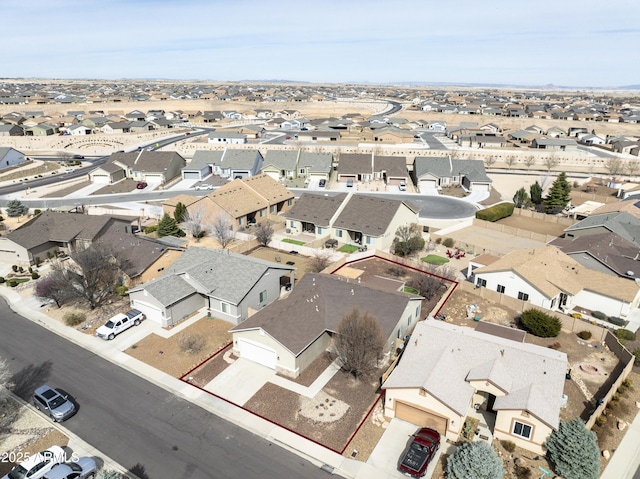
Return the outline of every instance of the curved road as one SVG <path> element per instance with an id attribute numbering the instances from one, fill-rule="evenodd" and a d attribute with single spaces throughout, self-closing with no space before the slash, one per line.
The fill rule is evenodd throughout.
<path id="1" fill-rule="evenodd" d="M 27 401 L 34 389 L 44 383 L 63 389 L 77 401 L 79 409 L 76 415 L 64 422 L 64 426 L 129 470 L 144 470 L 148 479 L 234 479 L 238 478 L 257 479 L 303 478 L 326 479 L 332 476 L 309 462 L 264 439 L 253 434 L 105 360 L 10 310 L 4 299 L 0 299 L 0 356 L 8 361 L 11 372 L 17 375 L 14 391 Z"/>

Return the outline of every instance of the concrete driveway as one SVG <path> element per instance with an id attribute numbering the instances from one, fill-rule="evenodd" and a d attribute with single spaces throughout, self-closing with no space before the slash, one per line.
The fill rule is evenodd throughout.
<path id="1" fill-rule="evenodd" d="M 204 389 L 228 400 L 237 405 L 243 406 L 250 398 L 256 394 L 259 389 L 276 376 L 275 370 L 246 359 L 238 358 L 228 367 L 205 386 Z"/>
<path id="2" fill-rule="evenodd" d="M 400 457 L 408 443 L 409 439 L 419 428 L 415 425 L 393 417 L 386 430 L 367 461 L 367 464 L 372 466 L 381 471 L 383 471 L 391 477 L 401 478 L 405 477 L 397 468 Z M 441 447 L 434 457 L 428 467 L 424 478 L 429 479 L 432 475 L 438 461 L 445 441 L 443 437 L 441 440 Z"/>

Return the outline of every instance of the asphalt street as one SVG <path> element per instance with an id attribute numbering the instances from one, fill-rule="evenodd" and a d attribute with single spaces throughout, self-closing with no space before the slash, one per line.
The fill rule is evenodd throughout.
<path id="1" fill-rule="evenodd" d="M 32 391 L 42 383 L 61 388 L 72 396 L 79 407 L 77 414 L 62 424 L 67 428 L 129 470 L 142 471 L 151 479 L 267 478 L 298 478 L 325 479 L 332 476 L 313 464 L 182 399 L 91 353 L 12 311 L 4 300 L 0 299 L 0 356 L 8 361 L 12 372 L 16 375 L 15 392 L 29 402 Z"/>

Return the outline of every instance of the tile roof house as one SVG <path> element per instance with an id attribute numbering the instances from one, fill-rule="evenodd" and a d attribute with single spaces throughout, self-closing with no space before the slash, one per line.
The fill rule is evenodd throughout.
<path id="1" fill-rule="evenodd" d="M 450 157 L 423 157 L 417 156 L 414 161 L 414 173 L 416 184 L 419 190 L 430 188 L 438 188 L 442 187 L 460 185 L 468 191 L 489 191 L 491 188 L 492 181 L 487 174 L 482 160 L 460 159 L 453 159 Z"/>
<path id="2" fill-rule="evenodd" d="M 50 255 L 54 255 L 59 251 L 68 252 L 77 247 L 87 247 L 114 226 L 119 226 L 122 231 L 129 231 L 133 219 L 102 215 L 87 215 L 72 213 L 62 213 L 45 210 L 5 236 L 0 237 L 0 261 L 11 264 L 29 265 L 34 263 L 37 256 L 43 261 Z"/>
<path id="3" fill-rule="evenodd" d="M 495 262 L 474 270 L 473 274 L 475 286 L 486 288 L 523 301 L 523 308 L 527 303 L 550 310 L 557 310 L 565 312 L 578 311 L 582 308 L 591 311 L 601 311 L 608 316 L 625 317 L 638 307 L 640 300 L 640 284 L 585 267 L 555 246 L 546 246 L 538 248 L 512 251 Z"/>
<path id="4" fill-rule="evenodd" d="M 378 321 L 387 340 L 383 352 L 388 353 L 395 348 L 395 338 L 403 338 L 421 316 L 421 297 L 400 292 L 385 291 L 340 276 L 306 273 L 288 296 L 271 304 L 232 329 L 234 352 L 240 356 L 262 364 L 288 376 L 296 377 L 331 345 L 332 338 L 342 318 L 357 308 L 362 313 L 369 311 Z"/>
<path id="5" fill-rule="evenodd" d="M 226 251 L 194 247 L 190 247 L 158 278 L 129 290 L 131 306 L 145 313 L 149 319 L 160 324 L 164 327 L 172 325 L 200 309 L 205 308 L 214 316 L 236 325 L 247 319 L 255 311 L 259 310 L 278 298 L 285 286 L 294 283 L 294 267 L 270 262 Z"/>
<path id="6" fill-rule="evenodd" d="M 490 431 L 495 439 L 513 441 L 518 446 L 537 454 L 543 454 L 543 444 L 551 432 L 558 428 L 568 359 L 565 353 L 539 346 L 525 343 L 451 324 L 433 320 L 428 320 L 417 323 L 399 363 L 383 385 L 385 396 L 385 415 L 402 419 L 417 425 L 433 427 L 451 441 L 457 441 L 467 416 L 479 412 L 492 427 Z"/>
<path id="7" fill-rule="evenodd" d="M 418 222 L 418 209 L 408 202 L 360 194 L 339 194 L 331 197 L 322 195 L 304 193 L 297 201 L 293 208 L 285 214 L 287 228 L 292 235 L 302 233 L 313 234 L 318 238 L 334 239 L 340 243 L 361 245 L 369 248 L 384 250 L 390 247 L 399 226 Z"/>
<path id="8" fill-rule="evenodd" d="M 128 178 L 138 181 L 143 181 L 156 184 L 163 184 L 178 176 L 185 163 L 184 158 L 176 152 L 164 151 L 152 151 L 143 150 L 132 152 L 118 152 L 111 154 L 107 163 L 91 171 L 89 175 L 92 182 L 109 184 L 124 178 Z"/>

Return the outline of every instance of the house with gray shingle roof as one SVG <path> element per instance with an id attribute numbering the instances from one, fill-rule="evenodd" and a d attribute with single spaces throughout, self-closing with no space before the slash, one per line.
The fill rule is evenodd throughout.
<path id="1" fill-rule="evenodd" d="M 13 148 L 9 147 L 0 147 L 0 170 L 6 168 L 22 164 L 26 161 L 25 154 Z"/>
<path id="2" fill-rule="evenodd" d="M 426 320 L 417 324 L 407 344 L 401 360 L 383 385 L 385 393 L 385 416 L 399 418 L 420 426 L 431 426 L 451 441 L 458 440 L 467 416 L 479 412 L 486 418 L 494 439 L 513 441 L 518 446 L 537 454 L 543 454 L 542 445 L 552 431 L 558 428 L 568 357 L 562 352 L 435 320 Z"/>
<path id="3" fill-rule="evenodd" d="M 575 237 L 611 232 L 631 242 L 640 248 L 640 218 L 626 211 L 613 211 L 613 212 L 598 214 L 593 214 L 574 224 L 568 227 L 564 231 L 564 236 L 568 238 L 577 238 Z"/>
<path id="4" fill-rule="evenodd" d="M 261 171 L 267 174 L 276 180 L 285 179 L 306 178 L 310 180 L 317 180 L 324 179 L 328 181 L 332 167 L 332 153 L 317 153 L 300 150 L 269 150 L 266 155 L 263 167 Z"/>
<path id="5" fill-rule="evenodd" d="M 489 191 L 491 188 L 492 180 L 488 177 L 482 160 L 460 159 L 453 159 L 450 157 L 421 157 L 417 156 L 414 161 L 414 173 L 416 184 L 419 189 L 437 188 L 451 186 L 460 185 L 468 191 Z"/>
<path id="6" fill-rule="evenodd" d="M 537 248 L 512 251 L 498 260 L 473 271 L 473 281 L 477 287 L 485 288 L 542 308 L 565 312 L 600 311 L 608 316 L 625 317 L 637 309 L 640 302 L 640 283 L 585 267 L 563 252 L 558 247 L 549 245 Z"/>
<path id="7" fill-rule="evenodd" d="M 204 307 L 211 315 L 236 325 L 246 320 L 253 312 L 258 311 L 277 299 L 294 281 L 294 267 L 271 262 L 222 250 L 190 247 L 158 278 L 129 290 L 131 306 L 145 313 L 147 318 L 159 323 L 164 327 L 174 324 Z"/>
<path id="8" fill-rule="evenodd" d="M 91 181 L 98 183 L 112 183 L 126 177 L 138 181 L 143 181 L 156 184 L 164 184 L 179 175 L 182 168 L 185 164 L 184 158 L 176 152 L 164 151 L 153 151 L 141 150 L 133 152 L 118 152 L 111 154 L 107 163 L 93 170 L 89 174 Z"/>
<path id="9" fill-rule="evenodd" d="M 223 150 L 198 150 L 195 152 L 192 160 L 188 167 L 182 169 L 182 175 L 184 179 L 201 179 L 211 173 L 216 174 L 224 178 L 232 179 L 245 178 L 257 175 L 261 170 L 264 160 L 261 154 L 258 150 L 232 149 L 226 148 Z"/>
<path id="10" fill-rule="evenodd" d="M 332 338 L 342 318 L 356 308 L 362 313 L 368 312 L 378 320 L 386 341 L 383 352 L 387 354 L 395 349 L 396 338 L 402 338 L 420 318 L 422 297 L 401 292 L 380 289 L 373 286 L 340 276 L 307 273 L 287 297 L 274 302 L 231 330 L 234 341 L 234 352 L 241 357 L 257 362 L 288 376 L 296 377 L 331 345 Z M 399 283 L 396 288 L 403 288 Z"/>

